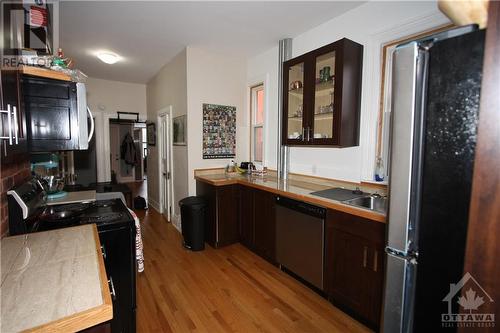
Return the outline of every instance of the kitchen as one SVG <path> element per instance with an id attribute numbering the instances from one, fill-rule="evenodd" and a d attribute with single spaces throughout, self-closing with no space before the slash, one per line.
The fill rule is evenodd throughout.
<path id="1" fill-rule="evenodd" d="M 6 245 L 24 232 L 8 226 L 15 219 L 24 227 L 41 226 L 40 232 L 26 235 L 27 243 L 40 235 L 73 229 L 67 228 L 44 231 L 59 223 L 43 217 L 25 219 L 43 207 L 51 218 L 61 205 L 48 205 L 36 182 L 22 194 L 21 185 L 37 171 L 58 173 L 72 162 L 52 157 L 53 152 L 86 151 L 85 135 L 95 140 L 95 170 L 97 186 L 73 193 L 65 184 L 66 196 L 51 203 L 82 195 L 85 207 L 77 207 L 79 224 L 95 251 L 79 255 L 96 258 L 93 280 L 101 281 L 103 314 L 80 326 L 59 327 L 59 331 L 77 331 L 102 323 L 93 329 L 120 331 L 369 331 L 411 331 L 411 310 L 406 302 L 399 313 L 389 292 L 411 292 L 412 283 L 404 285 L 390 266 L 390 242 L 391 214 L 398 211 L 392 199 L 405 197 L 405 188 L 391 184 L 412 149 L 398 142 L 411 142 L 410 131 L 393 129 L 391 146 L 389 117 L 391 104 L 390 89 L 381 88 L 402 78 L 389 62 L 397 45 L 474 22 L 484 25 L 485 20 L 459 21 L 463 8 L 448 2 L 395 2 L 287 4 L 288 14 L 278 28 L 275 21 L 284 8 L 279 3 L 260 3 L 266 10 L 261 22 L 252 29 L 224 18 L 244 19 L 245 15 L 260 12 L 251 3 L 91 3 L 62 1 L 59 5 L 59 46 L 66 56 L 75 60 L 75 68 L 89 76 L 86 80 L 77 72 L 49 72 L 58 78 L 40 78 L 41 67 L 22 66 L 15 101 L 10 103 L 6 72 L 2 69 L 2 98 L 17 109 L 3 116 L 2 199 L 2 262 Z M 460 158 L 467 156 L 466 171 L 450 182 L 447 177 L 406 175 L 413 180 L 432 179 L 436 182 L 423 187 L 427 196 L 450 208 L 434 191 L 455 200 L 455 214 L 469 225 L 467 239 L 459 232 L 448 233 L 451 240 L 461 241 L 462 262 L 454 263 L 453 279 L 443 273 L 437 288 L 426 282 L 429 292 L 416 291 L 417 302 L 429 302 L 427 310 L 416 306 L 415 323 L 423 326 L 420 315 L 437 314 L 425 328 L 440 330 L 446 305 L 442 292 L 469 272 L 486 292 L 479 313 L 499 313 L 490 300 L 499 294 L 493 278 L 497 268 L 487 260 L 480 264 L 474 257 L 493 258 L 498 249 L 494 244 L 498 201 L 480 199 L 498 192 L 498 176 L 488 173 L 489 183 L 478 181 L 479 172 L 498 159 L 498 133 L 494 114 L 481 107 L 476 155 L 449 156 L 461 171 Z M 144 272 L 135 272 L 135 240 L 140 238 L 129 210 L 136 194 L 125 185 L 111 183 L 110 119 L 120 118 L 122 112 L 130 123 L 146 123 L 147 134 L 147 210 L 136 209 L 144 245 Z M 187 221 L 181 218 L 180 199 L 197 195 L 205 201 L 204 251 L 188 251 L 181 246 Z M 65 139 L 33 140 L 47 128 L 42 122 L 53 106 L 46 106 L 56 98 L 59 107 L 75 109 L 71 124 L 82 114 L 87 119 L 85 103 L 93 115 L 77 129 L 55 131 Z M 495 98 L 498 81 L 497 60 L 488 58 L 489 32 L 494 36 L 497 4 L 491 3 L 484 51 L 485 65 L 481 97 Z M 473 84 L 468 87 L 470 100 L 478 110 L 482 49 L 480 44 L 457 62 L 470 69 Z M 437 38 L 431 52 L 450 38 L 482 33 L 472 30 Z M 96 50 L 114 53 L 113 65 L 98 60 Z M 238 174 L 244 160 L 256 166 L 252 176 Z M 167 12 L 169 28 L 179 32 L 173 37 L 161 20 L 147 20 Z M 15 197 L 16 190 L 21 202 L 29 197 L 34 206 L 10 205 Z M 61 91 L 67 86 L 70 98 L 44 95 Z M 457 199 L 463 191 L 471 193 L 469 214 L 468 203 Z M 121 215 L 120 221 L 98 221 L 112 213 Z M 466 131 L 458 125 L 451 137 L 457 139 Z M 135 23 L 148 21 L 149 35 Z M 23 123 L 19 111 L 22 107 L 31 121 Z M 16 302 L 15 293 L 5 293 L 2 267 L 2 292 Z M 405 253 L 411 268 L 414 247 Z M 418 253 L 419 268 L 426 257 L 426 251 Z M 400 149 L 396 159 L 390 161 L 390 150 Z M 2 328 L 6 323 L 4 314 L 6 302 L 2 299 Z M 23 270 L 15 270 L 7 273 L 7 281 Z M 9 133 L 9 126 L 11 122 L 22 124 Z M 439 292 L 430 301 L 420 296 Z M 32 158 L 48 151 L 41 162 Z M 440 236 L 444 230 L 428 230 Z M 312 246 L 296 247 L 303 241 Z M 457 303 L 449 313 L 460 310 Z M 66 313 L 66 317 L 78 318 L 76 314 Z M 404 95 L 393 88 L 394 96 Z M 440 187 L 453 185 L 448 192 Z M 126 245 L 113 243 L 120 238 Z"/>

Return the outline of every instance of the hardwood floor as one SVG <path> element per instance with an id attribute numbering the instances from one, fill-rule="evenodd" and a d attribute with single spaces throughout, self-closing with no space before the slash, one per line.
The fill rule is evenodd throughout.
<path id="1" fill-rule="evenodd" d="M 336 308 L 320 296 L 239 244 L 232 245 L 216 250 L 207 245 L 204 251 L 192 252 L 181 247 L 181 234 L 157 212 L 150 208 L 147 212 L 141 211 L 137 212 L 141 220 L 144 245 L 145 271 L 137 276 L 137 332 L 312 332 L 370 332 L 370 330 Z"/>

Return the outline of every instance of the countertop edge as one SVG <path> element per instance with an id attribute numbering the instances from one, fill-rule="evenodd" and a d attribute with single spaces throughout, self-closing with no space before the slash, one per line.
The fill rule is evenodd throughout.
<path id="1" fill-rule="evenodd" d="M 386 223 L 386 216 L 375 212 L 369 211 L 340 203 L 336 203 L 323 200 L 320 198 L 314 198 L 272 188 L 252 183 L 242 179 L 234 179 L 212 180 L 205 178 L 202 176 L 195 175 L 195 180 L 207 183 L 211 185 L 218 186 L 231 185 L 238 184 L 247 186 L 295 199 L 309 203 L 323 206 L 324 207 L 347 213 L 375 221 L 381 223 Z"/>
<path id="2" fill-rule="evenodd" d="M 111 297 L 103 258 L 101 250 L 101 246 L 96 226 L 94 223 L 93 228 L 93 234 L 95 243 L 99 269 L 99 276 L 101 287 L 101 293 L 103 301 L 103 304 L 75 314 L 28 329 L 22 332 L 66 332 L 71 331 L 76 332 L 102 323 L 111 320 L 113 317 L 113 311 Z"/>

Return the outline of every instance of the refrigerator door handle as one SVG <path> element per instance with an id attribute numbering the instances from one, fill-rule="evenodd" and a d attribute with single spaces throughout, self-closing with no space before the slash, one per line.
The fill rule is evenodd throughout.
<path id="1" fill-rule="evenodd" d="M 381 326 L 382 333 L 391 333 L 395 332 L 402 333 L 409 333 L 412 331 L 413 323 L 414 298 L 417 266 L 415 259 L 409 260 L 402 256 L 400 251 L 396 251 L 396 255 L 389 253 L 386 254 L 386 278 L 384 294 L 383 315 Z M 387 247 L 385 252 L 390 251 Z"/>
<path id="2" fill-rule="evenodd" d="M 396 249 L 389 247 L 385 247 L 385 252 L 389 255 L 400 258 L 401 259 L 406 260 L 413 264 L 417 264 L 418 252 L 413 251 L 409 251 L 407 252 Z"/>

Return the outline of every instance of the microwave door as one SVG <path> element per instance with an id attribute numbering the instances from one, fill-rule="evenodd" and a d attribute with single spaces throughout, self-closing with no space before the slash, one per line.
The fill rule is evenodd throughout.
<path id="1" fill-rule="evenodd" d="M 90 140 L 89 135 L 89 131 L 87 117 L 89 113 L 87 105 L 86 94 L 86 88 L 84 83 L 77 83 L 77 99 L 78 121 L 78 131 L 79 141 L 78 150 L 87 150 L 89 146 L 88 144 Z M 91 128 L 93 131 L 93 120 L 90 112 L 91 120 Z"/>

